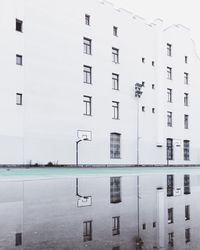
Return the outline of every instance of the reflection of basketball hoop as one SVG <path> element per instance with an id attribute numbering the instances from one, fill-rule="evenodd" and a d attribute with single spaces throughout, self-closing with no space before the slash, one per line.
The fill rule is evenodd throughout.
<path id="1" fill-rule="evenodd" d="M 82 130 L 77 130 L 77 137 L 82 140 L 85 139 L 89 140 L 90 142 L 92 139 L 92 131 Z"/>

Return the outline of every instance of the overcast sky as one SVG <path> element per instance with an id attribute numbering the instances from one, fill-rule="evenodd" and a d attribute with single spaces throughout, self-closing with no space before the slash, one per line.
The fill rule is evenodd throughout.
<path id="1" fill-rule="evenodd" d="M 117 7 L 121 7 L 127 9 L 131 11 L 135 14 L 141 16 L 146 19 L 148 23 L 152 22 L 155 18 L 160 18 L 164 20 L 165 26 L 168 26 L 172 24 L 181 24 L 191 29 L 191 37 L 195 41 L 198 51 L 199 56 L 200 54 L 200 18 L 199 9 L 200 1 L 196 0 L 108 0 L 111 2 Z"/>

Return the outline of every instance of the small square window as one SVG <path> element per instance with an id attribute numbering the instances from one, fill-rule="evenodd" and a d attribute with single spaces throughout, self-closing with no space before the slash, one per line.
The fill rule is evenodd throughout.
<path id="1" fill-rule="evenodd" d="M 18 19 L 16 19 L 16 31 L 22 32 L 23 30 L 23 21 Z"/>
<path id="2" fill-rule="evenodd" d="M 17 53 L 16 58 L 16 64 L 18 65 L 22 65 L 22 55 L 18 55 Z"/>
<path id="3" fill-rule="evenodd" d="M 22 94 L 20 93 L 16 93 L 16 105 L 22 105 Z"/>
<path id="4" fill-rule="evenodd" d="M 90 15 L 86 14 L 85 15 L 85 23 L 86 25 L 90 25 Z"/>

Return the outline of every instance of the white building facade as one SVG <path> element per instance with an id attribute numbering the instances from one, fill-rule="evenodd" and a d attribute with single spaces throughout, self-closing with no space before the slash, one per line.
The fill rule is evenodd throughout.
<path id="1" fill-rule="evenodd" d="M 1 59 L 0 87 L 2 96 L 0 103 L 1 124 L 0 129 L 0 164 L 45 164 L 49 163 L 75 165 L 76 153 L 75 148 L 76 142 L 86 134 L 91 140 L 79 142 L 79 164 L 94 165 L 131 165 L 140 164 L 144 165 L 177 164 L 199 164 L 200 160 L 199 154 L 200 150 L 198 143 L 198 108 L 199 104 L 198 95 L 198 79 L 199 59 L 197 55 L 188 29 L 181 25 L 173 25 L 165 30 L 162 20 L 156 20 L 151 24 L 146 24 L 145 20 L 123 9 L 115 9 L 113 5 L 106 1 L 80 0 L 71 1 L 69 5 L 63 0 L 57 1 L 47 1 L 3 0 L 0 9 L 0 30 L 3 35 L 0 41 Z M 142 85 L 141 89 L 143 93 L 139 100 L 135 95 L 135 83 Z"/>

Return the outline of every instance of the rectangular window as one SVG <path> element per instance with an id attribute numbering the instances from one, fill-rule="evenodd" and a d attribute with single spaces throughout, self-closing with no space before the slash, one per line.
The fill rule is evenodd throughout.
<path id="1" fill-rule="evenodd" d="M 167 146 L 166 144 L 167 148 L 167 160 L 173 160 L 174 155 L 173 150 L 173 139 L 169 138 L 167 138 Z"/>
<path id="2" fill-rule="evenodd" d="M 172 68 L 171 67 L 167 67 L 167 79 L 172 80 Z"/>
<path id="3" fill-rule="evenodd" d="M 185 61 L 186 65 L 188 62 L 188 58 L 189 57 L 185 56 Z"/>
<path id="4" fill-rule="evenodd" d="M 185 113 L 184 118 L 184 129 L 188 129 L 189 127 L 189 115 L 186 115 Z"/>
<path id="5" fill-rule="evenodd" d="M 16 31 L 22 32 L 23 30 L 23 21 L 18 19 L 16 19 Z"/>
<path id="6" fill-rule="evenodd" d="M 157 227 L 156 226 L 156 222 L 153 222 L 153 228 Z"/>
<path id="7" fill-rule="evenodd" d="M 93 240 L 92 239 L 92 221 L 87 221 L 83 222 L 83 240 L 84 242 L 89 241 Z"/>
<path id="8" fill-rule="evenodd" d="M 173 196 L 174 186 L 174 176 L 172 175 L 167 175 L 167 195 L 168 197 Z"/>
<path id="9" fill-rule="evenodd" d="M 18 65 L 22 65 L 22 55 L 18 55 L 17 53 L 16 58 L 16 64 Z"/>
<path id="10" fill-rule="evenodd" d="M 173 213 L 173 208 L 169 208 L 168 211 L 168 224 L 172 224 L 174 222 Z"/>
<path id="11" fill-rule="evenodd" d="M 92 97 L 88 96 L 83 96 L 84 108 L 85 110 L 84 115 L 91 116 L 92 114 Z"/>
<path id="12" fill-rule="evenodd" d="M 187 194 L 185 195 L 190 194 L 190 175 L 184 175 L 184 194 Z"/>
<path id="13" fill-rule="evenodd" d="M 16 105 L 22 105 L 22 94 L 20 93 L 16 93 Z"/>
<path id="14" fill-rule="evenodd" d="M 84 83 L 91 84 L 92 84 L 92 67 L 84 65 L 83 71 Z"/>
<path id="15" fill-rule="evenodd" d="M 120 217 L 118 216 L 114 217 L 112 217 L 112 234 L 113 236 L 121 234 L 120 233 Z"/>
<path id="16" fill-rule="evenodd" d="M 142 63 L 145 63 L 145 58 L 143 56 L 142 61 Z"/>
<path id="17" fill-rule="evenodd" d="M 119 63 L 119 49 L 113 47 L 112 50 L 112 61 L 115 63 Z"/>
<path id="18" fill-rule="evenodd" d="M 90 15 L 86 14 L 85 15 L 85 23 L 86 25 L 90 25 Z"/>
<path id="19" fill-rule="evenodd" d="M 172 89 L 168 88 L 167 91 L 167 101 L 171 103 L 172 103 Z"/>
<path id="20" fill-rule="evenodd" d="M 172 112 L 168 111 L 167 114 L 167 125 L 168 127 L 172 127 Z"/>
<path id="21" fill-rule="evenodd" d="M 110 203 L 120 203 L 121 201 L 121 177 L 110 177 Z"/>
<path id="22" fill-rule="evenodd" d="M 188 106 L 189 104 L 189 94 L 188 93 L 184 93 L 184 106 Z"/>
<path id="23" fill-rule="evenodd" d="M 116 119 L 118 120 L 119 118 L 119 102 L 113 101 L 112 101 L 113 115 L 114 116 L 111 118 Z"/>
<path id="24" fill-rule="evenodd" d="M 189 82 L 189 74 L 185 72 L 184 73 L 184 84 L 188 84 Z"/>
<path id="25" fill-rule="evenodd" d="M 190 220 L 190 207 L 191 206 L 187 205 L 185 207 L 185 220 Z"/>
<path id="26" fill-rule="evenodd" d="M 117 90 L 119 90 L 119 75 L 114 73 L 112 75 L 112 89 Z"/>
<path id="27" fill-rule="evenodd" d="M 184 153 L 183 151 L 184 155 L 184 160 L 190 160 L 190 141 L 189 140 L 185 140 L 183 141 L 184 147 Z"/>
<path id="28" fill-rule="evenodd" d="M 146 226 L 145 222 L 142 226 L 142 229 L 145 230 L 146 230 Z"/>
<path id="29" fill-rule="evenodd" d="M 167 56 L 172 56 L 172 45 L 168 43 L 167 44 Z"/>
<path id="30" fill-rule="evenodd" d="M 168 233 L 168 245 L 169 247 L 173 247 L 174 245 L 174 233 L 172 232 L 170 233 Z"/>
<path id="31" fill-rule="evenodd" d="M 186 228 L 188 229 L 185 229 L 185 243 L 187 243 L 191 241 L 191 237 L 190 228 Z"/>
<path id="32" fill-rule="evenodd" d="M 112 250 L 120 250 L 120 246 L 115 246 L 117 247 L 113 247 Z"/>
<path id="33" fill-rule="evenodd" d="M 117 133 L 111 133 L 110 136 L 110 158 L 113 159 L 120 159 L 120 147 L 121 135 Z"/>
<path id="34" fill-rule="evenodd" d="M 22 245 L 22 233 L 16 233 L 15 237 L 16 235 L 15 240 L 15 246 L 19 246 Z"/>
<path id="35" fill-rule="evenodd" d="M 84 53 L 87 54 L 91 55 L 92 51 L 91 49 L 92 49 L 91 45 L 92 47 L 92 40 L 84 37 L 83 40 L 84 49 Z"/>
<path id="36" fill-rule="evenodd" d="M 118 36 L 118 27 L 114 26 L 113 27 L 113 34 L 114 36 Z"/>

